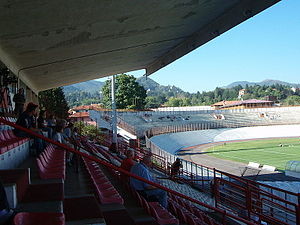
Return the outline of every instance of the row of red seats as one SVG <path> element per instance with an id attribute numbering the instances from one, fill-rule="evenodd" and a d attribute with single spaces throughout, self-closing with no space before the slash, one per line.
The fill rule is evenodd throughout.
<path id="1" fill-rule="evenodd" d="M 0 130 L 8 130 L 12 129 L 12 127 L 5 124 L 1 122 L 0 123 Z M 16 122 L 17 119 L 13 117 L 1 117 L 1 118 L 6 120 L 10 122 L 14 122 L 12 123 Z"/>
<path id="2" fill-rule="evenodd" d="M 147 202 L 144 197 L 142 197 L 139 193 L 132 189 L 131 190 L 133 194 L 137 199 L 139 204 L 143 207 L 148 214 L 154 217 L 158 224 L 162 225 L 171 224 L 179 224 L 179 223 L 178 219 L 173 216 L 168 210 L 163 207 L 157 202 Z"/>
<path id="3" fill-rule="evenodd" d="M 175 199 L 170 199 L 169 202 L 170 206 L 170 210 L 179 218 L 180 222 L 185 223 L 192 225 L 218 225 L 219 223 L 214 220 L 205 214 L 205 213 L 195 206 L 184 200 L 174 195 L 170 195 Z M 134 195 L 138 200 L 141 206 L 151 215 L 156 219 L 159 224 L 178 224 L 178 219 L 177 219 L 157 202 L 147 202 L 144 198 L 134 191 Z M 86 142 L 85 145 L 92 152 L 99 152 L 108 159 L 110 160 L 112 156 L 110 153 L 90 142 Z M 115 175 L 115 171 L 112 169 L 113 174 Z"/>
<path id="4" fill-rule="evenodd" d="M 0 132 L 0 154 L 2 154 L 14 148 L 16 148 L 20 146 L 26 142 L 29 141 L 29 138 L 24 138 L 16 137 L 12 130 L 4 130 Z"/>
<path id="5" fill-rule="evenodd" d="M 37 164 L 40 178 L 43 179 L 65 179 L 66 169 L 66 165 L 65 160 L 66 162 L 66 157 L 65 150 L 61 149 L 57 147 L 55 148 L 53 145 L 49 144 L 37 159 Z"/>
<path id="6" fill-rule="evenodd" d="M 117 157 L 113 155 L 109 152 L 91 142 L 88 141 L 83 143 L 86 148 L 89 148 L 87 149 L 95 154 L 99 153 L 109 161 L 112 162 L 114 158 L 116 161 L 121 162 L 121 160 Z"/>
<path id="7" fill-rule="evenodd" d="M 123 199 L 118 192 L 111 183 L 102 171 L 97 164 L 90 160 L 83 158 L 84 163 L 88 172 L 89 173 L 96 191 L 98 197 L 101 204 L 106 204 L 113 203 L 124 204 L 124 200 Z"/>
<path id="8" fill-rule="evenodd" d="M 14 218 L 14 222 L 13 220 L 14 225 L 61 225 L 65 225 L 65 217 L 63 213 L 51 212 L 20 212 L 22 213 L 18 213 Z"/>
<path id="9" fill-rule="evenodd" d="M 170 210 L 177 216 L 182 223 L 186 223 L 190 225 L 218 225 L 221 223 L 219 223 L 210 217 L 204 212 L 194 205 L 187 201 L 181 198 L 171 194 L 169 194 L 170 198 L 168 200 Z"/>

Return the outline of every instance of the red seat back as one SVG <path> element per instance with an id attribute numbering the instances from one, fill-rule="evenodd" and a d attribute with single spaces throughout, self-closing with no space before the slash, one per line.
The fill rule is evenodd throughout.
<path id="1" fill-rule="evenodd" d="M 17 214 L 14 219 L 14 225 L 42 225 L 40 224 L 47 225 L 64 225 L 65 223 L 65 217 L 63 213 L 49 212 L 23 212 Z"/>

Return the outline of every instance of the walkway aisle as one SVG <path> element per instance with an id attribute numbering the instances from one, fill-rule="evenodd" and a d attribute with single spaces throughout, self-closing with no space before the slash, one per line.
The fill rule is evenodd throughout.
<path id="1" fill-rule="evenodd" d="M 154 218 L 146 213 L 143 208 L 138 205 L 136 200 L 127 189 L 124 185 L 116 176 L 112 175 L 111 171 L 107 169 L 102 166 L 100 166 L 107 177 L 113 185 L 117 190 L 124 200 L 124 206 L 120 207 L 112 206 L 116 209 L 110 213 L 112 217 L 115 210 L 115 219 L 120 221 L 119 225 L 120 224 L 125 224 L 124 221 L 129 220 L 127 221 L 132 220 L 132 223 L 136 225 L 158 225 Z M 112 207 L 108 205 L 106 208 Z M 128 218 L 124 218 L 127 214 Z M 127 223 L 125 223 L 129 225 L 131 224 Z M 103 210 L 105 210 L 104 207 Z"/>
<path id="2" fill-rule="evenodd" d="M 65 189 L 64 210 L 67 225 L 79 225 L 83 224 L 98 225 L 102 225 L 106 224 L 101 211 L 100 206 L 95 197 L 93 191 L 92 186 L 89 180 L 89 176 L 83 167 L 83 166 L 80 162 L 78 172 L 76 172 L 74 165 L 70 166 L 67 166 L 66 171 Z"/>
<path id="3" fill-rule="evenodd" d="M 186 184 L 181 184 L 173 181 L 169 179 L 157 179 L 157 180 L 162 183 L 160 184 L 168 188 L 183 194 L 192 198 L 200 201 L 209 205 L 214 206 L 214 199 L 212 198 L 207 194 L 199 191 L 191 187 L 190 185 Z M 152 171 L 152 174 L 153 178 L 160 177 L 166 177 L 165 175 L 160 172 L 155 170 L 156 171 Z M 207 211 L 207 209 L 202 207 L 197 204 L 194 205 L 196 206 L 203 210 Z"/>

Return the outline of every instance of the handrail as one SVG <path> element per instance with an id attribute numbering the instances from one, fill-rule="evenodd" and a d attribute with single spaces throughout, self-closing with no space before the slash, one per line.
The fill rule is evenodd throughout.
<path id="1" fill-rule="evenodd" d="M 296 207 L 296 218 L 297 222 L 300 222 L 300 194 L 295 193 L 282 189 L 265 184 L 256 182 L 243 177 L 241 177 L 221 171 L 214 168 L 214 169 L 193 162 L 189 160 L 182 160 L 189 163 L 187 169 L 191 166 L 192 172 L 197 173 L 197 169 L 201 171 L 200 177 L 205 178 L 204 172 L 209 178 L 214 179 L 218 178 L 216 174 L 220 175 L 219 179 L 224 180 L 223 176 L 235 181 L 243 183 L 248 188 L 252 189 L 252 193 L 257 192 L 261 195 L 269 197 L 282 202 L 282 204 L 288 204 L 292 206 Z M 167 156 L 171 154 L 167 152 L 158 147 L 146 136 L 146 140 L 151 142 L 147 142 L 153 151 L 152 147 L 155 147 L 154 152 L 157 152 L 162 155 L 166 155 L 166 160 L 168 160 Z M 298 199 L 298 205 L 287 199 L 288 196 L 294 197 Z M 215 184 L 213 191 L 215 193 L 216 203 L 216 207 L 218 206 L 217 201 L 217 189 Z M 279 197 L 272 193 L 272 191 L 277 191 L 283 194 L 283 197 Z M 252 201 L 250 200 L 254 197 L 251 195 L 246 195 L 248 201 Z M 265 190 L 262 188 L 267 188 L 270 190 Z M 202 181 L 203 186 L 205 181 Z M 201 186 L 201 181 L 200 184 Z"/>
<path id="2" fill-rule="evenodd" d="M 262 194 L 267 197 L 275 199 L 279 201 L 281 201 L 286 204 L 288 204 L 295 207 L 296 208 L 297 206 L 298 205 L 292 202 L 290 202 L 275 195 L 265 191 L 254 186 L 251 186 L 256 189 L 255 190 L 251 190 L 250 188 L 251 193 L 252 192 L 254 191 L 260 193 L 258 194 Z M 235 186 L 235 188 L 237 188 L 241 190 L 247 190 L 238 185 L 233 183 L 226 180 L 222 180 L 219 178 L 215 178 L 216 183 L 217 181 L 220 182 L 220 180 L 224 183 L 230 184 L 231 186 Z"/>
<path id="3" fill-rule="evenodd" d="M 52 140 L 39 134 L 34 132 L 29 129 L 22 127 L 14 123 L 4 120 L 6 119 L 0 118 L 0 122 L 4 122 L 3 123 L 28 133 L 33 136 L 41 139 L 55 145 L 60 147 L 68 151 L 84 157 L 101 164 L 112 169 L 120 172 L 126 175 L 134 178 L 143 182 L 151 185 L 155 187 L 163 190 L 195 203 L 200 205 L 204 207 L 215 211 L 232 218 L 238 220 L 247 224 L 252 225 L 257 224 L 237 216 L 228 213 L 224 210 L 219 209 L 202 202 L 199 201 L 183 194 L 151 181 L 145 179 L 129 172 L 121 168 L 92 156 L 74 149 L 66 145 Z"/>
<path id="4" fill-rule="evenodd" d="M 237 176 L 233 174 L 228 173 L 214 168 L 202 165 L 197 163 L 190 160 L 185 160 L 197 166 L 203 167 L 212 171 L 216 171 L 216 172 L 224 175 L 228 177 L 231 177 L 239 181 L 247 184 L 251 183 L 251 186 L 254 188 L 259 189 L 255 184 L 278 191 L 292 195 L 296 197 L 298 196 L 297 193 L 294 193 L 287 190 L 279 189 L 281 188 L 271 186 L 266 184 L 260 183 L 257 182 L 246 178 Z"/>
<path id="5" fill-rule="evenodd" d="M 297 193 L 294 193 L 287 190 L 281 189 L 277 187 L 275 187 L 265 184 L 254 181 L 243 177 L 239 177 L 235 175 L 222 171 L 215 169 L 217 173 L 218 172 L 224 174 L 225 176 L 232 177 L 237 180 L 241 182 L 249 184 L 250 182 L 251 187 L 258 189 L 259 189 L 255 184 L 266 187 L 267 188 L 274 189 L 274 190 L 289 194 L 289 195 L 293 195 L 297 197 L 298 196 Z M 263 190 L 261 191 L 268 192 L 264 190 Z"/>

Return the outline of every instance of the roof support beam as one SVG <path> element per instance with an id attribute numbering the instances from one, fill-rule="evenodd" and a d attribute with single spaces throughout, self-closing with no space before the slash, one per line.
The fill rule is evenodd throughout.
<path id="1" fill-rule="evenodd" d="M 156 60 L 146 68 L 146 75 L 148 76 L 176 60 L 192 51 L 211 40 L 235 26 L 264 10 L 282 0 L 242 0 L 232 8 L 231 8 L 211 23 L 207 25 L 199 30 L 176 47 L 171 50 L 167 53 Z"/>

